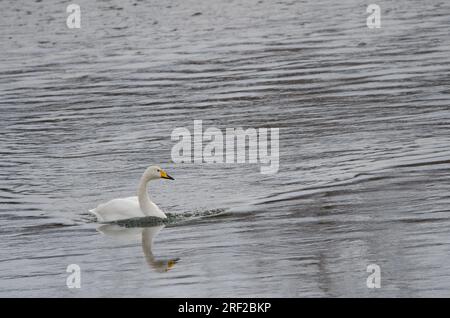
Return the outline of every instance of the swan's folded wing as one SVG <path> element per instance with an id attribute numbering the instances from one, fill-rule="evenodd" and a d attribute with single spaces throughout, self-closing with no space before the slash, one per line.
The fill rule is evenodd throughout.
<path id="1" fill-rule="evenodd" d="M 141 211 L 137 197 L 130 197 L 126 198 L 114 199 L 106 203 L 101 204 L 96 208 L 89 211 L 96 216 L 99 222 L 108 222 L 126 219 L 138 217 L 143 217 L 144 215 Z"/>

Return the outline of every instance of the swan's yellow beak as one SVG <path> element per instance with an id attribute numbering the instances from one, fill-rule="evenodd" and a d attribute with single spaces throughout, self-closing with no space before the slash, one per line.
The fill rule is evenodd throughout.
<path id="1" fill-rule="evenodd" d="M 168 179 L 173 180 L 175 179 L 173 178 L 167 174 L 164 170 L 161 170 L 160 173 L 160 177 L 164 179 Z"/>

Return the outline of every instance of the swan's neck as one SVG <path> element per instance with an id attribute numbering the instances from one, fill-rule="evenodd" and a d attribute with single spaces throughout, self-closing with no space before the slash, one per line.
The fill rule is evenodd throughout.
<path id="1" fill-rule="evenodd" d="M 166 218 L 166 216 L 150 199 L 148 193 L 148 184 L 149 180 L 143 176 L 141 179 L 138 189 L 138 199 L 140 208 L 144 215 L 149 216 L 153 216 L 162 218 Z"/>

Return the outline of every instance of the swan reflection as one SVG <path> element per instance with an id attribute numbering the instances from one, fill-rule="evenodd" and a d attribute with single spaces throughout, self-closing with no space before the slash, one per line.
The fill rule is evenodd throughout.
<path id="1" fill-rule="evenodd" d="M 159 272 L 166 272 L 173 268 L 180 258 L 166 259 L 157 259 L 152 252 L 153 240 L 156 236 L 166 225 L 161 225 L 141 228 L 137 227 L 131 228 L 127 228 L 114 224 L 104 224 L 97 228 L 97 231 L 103 234 L 117 239 L 129 241 L 141 241 L 143 251 L 146 261 L 150 267 Z"/>

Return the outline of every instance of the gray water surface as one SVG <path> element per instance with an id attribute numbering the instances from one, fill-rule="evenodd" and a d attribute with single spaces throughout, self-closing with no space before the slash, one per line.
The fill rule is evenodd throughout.
<path id="1" fill-rule="evenodd" d="M 0 296 L 91 297 L 99 296 L 178 297 L 262 296 L 309 297 L 450 296 L 450 135 L 450 3 L 446 1 L 376 1 L 382 10 L 382 28 L 370 30 L 366 25 L 366 3 L 354 0 L 338 1 L 221 1 L 217 0 L 159 1 L 76 1 L 81 7 L 81 30 L 65 27 L 67 1 L 22 1 L 0 0 L 0 120 Z M 204 127 L 280 127 L 280 166 L 278 174 L 261 175 L 259 164 L 173 164 L 171 133 L 177 126 L 193 129 L 193 120 L 203 120 Z M 98 224 L 86 211 L 110 199 L 134 195 L 141 173 L 151 164 L 160 164 L 176 181 L 157 180 L 150 184 L 150 195 L 163 210 L 179 215 L 206 214 L 220 208 L 224 213 L 163 226 L 125 228 Z M 381 269 L 381 289 L 369 289 L 366 285 L 368 264 L 378 264 Z M 67 289 L 67 265 L 78 264 L 81 269 L 81 289 Z"/>

